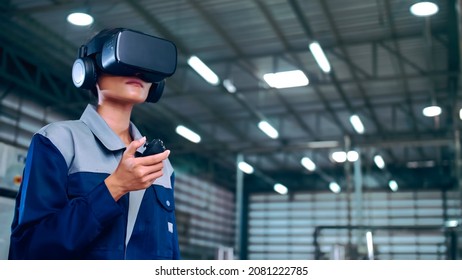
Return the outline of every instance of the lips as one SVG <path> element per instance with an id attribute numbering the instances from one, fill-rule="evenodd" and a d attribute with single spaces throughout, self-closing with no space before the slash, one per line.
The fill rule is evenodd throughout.
<path id="1" fill-rule="evenodd" d="M 142 88 L 144 88 L 143 82 L 139 79 L 133 78 L 134 79 L 130 79 L 126 81 L 126 84 L 138 86 Z"/>

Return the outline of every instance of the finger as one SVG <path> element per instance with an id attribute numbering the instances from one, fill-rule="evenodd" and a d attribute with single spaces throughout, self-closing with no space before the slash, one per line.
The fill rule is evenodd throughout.
<path id="1" fill-rule="evenodd" d="M 151 186 L 155 181 L 155 180 L 161 177 L 162 177 L 163 173 L 162 171 L 158 171 L 156 172 L 155 172 L 151 174 L 150 174 L 146 177 L 146 181 L 149 182 L 150 182 Z"/>
<path id="2" fill-rule="evenodd" d="M 161 177 L 162 177 L 163 173 L 162 170 L 158 170 L 158 171 L 148 174 L 144 175 L 139 181 L 138 186 L 143 186 L 143 188 L 146 188 L 153 184 L 155 180 Z"/>
<path id="3" fill-rule="evenodd" d="M 140 158 L 137 158 L 138 163 L 145 166 L 156 164 L 163 161 L 168 158 L 169 154 L 170 154 L 170 150 L 167 150 L 163 152 L 158 154 L 148 156 Z"/>
<path id="4" fill-rule="evenodd" d="M 142 138 L 132 141 L 128 146 L 124 153 L 124 155 L 129 156 L 134 156 L 135 153 L 137 149 L 143 145 L 146 141 L 146 137 L 142 137 Z"/>
<path id="5" fill-rule="evenodd" d="M 157 172 L 162 171 L 163 167 L 163 163 L 161 162 L 158 163 L 153 165 L 142 166 L 138 166 L 136 169 L 136 177 L 141 178 L 139 179 L 145 178 L 145 177 Z"/>
<path id="6" fill-rule="evenodd" d="M 143 174 L 148 175 L 163 170 L 163 162 L 159 162 L 159 163 L 153 165 L 143 166 L 144 170 L 145 173 Z"/>

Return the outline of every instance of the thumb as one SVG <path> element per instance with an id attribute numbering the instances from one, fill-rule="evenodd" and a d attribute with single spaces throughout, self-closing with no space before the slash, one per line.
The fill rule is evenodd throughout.
<path id="1" fill-rule="evenodd" d="M 142 138 L 132 141 L 127 147 L 127 148 L 124 153 L 124 155 L 130 156 L 134 156 L 135 153 L 137 149 L 143 145 L 146 141 L 146 137 L 142 137 Z"/>

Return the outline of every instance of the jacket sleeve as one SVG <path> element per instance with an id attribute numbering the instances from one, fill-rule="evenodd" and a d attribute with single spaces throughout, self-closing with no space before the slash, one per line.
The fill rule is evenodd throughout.
<path id="1" fill-rule="evenodd" d="M 173 259 L 181 259 L 180 251 L 179 246 L 178 234 L 177 227 L 176 219 L 176 215 L 174 213 L 174 226 L 173 245 Z M 171 179 L 171 185 L 174 190 L 175 177 L 175 173 L 173 172 L 170 179 Z"/>
<path id="2" fill-rule="evenodd" d="M 40 134 L 36 134 L 33 138 L 27 156 L 22 183 L 16 201 L 15 213 L 12 225 L 12 230 L 10 244 L 9 259 L 73 259 L 78 258 L 80 254 L 101 232 L 115 217 L 122 215 L 122 211 L 112 197 L 103 181 L 85 196 L 69 199 L 67 193 L 68 167 L 62 154 L 49 139 Z"/>

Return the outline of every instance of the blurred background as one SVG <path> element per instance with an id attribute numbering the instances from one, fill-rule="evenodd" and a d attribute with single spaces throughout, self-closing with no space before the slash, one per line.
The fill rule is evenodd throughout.
<path id="1" fill-rule="evenodd" d="M 161 138 L 172 152 L 170 159 L 176 171 L 176 211 L 182 256 L 188 259 L 462 259 L 461 205 L 462 183 L 460 68 L 460 1 L 444 0 L 427 2 L 404 0 L 194 0 L 149 1 L 145 0 L 1 0 L 0 9 L 0 258 L 6 259 L 15 197 L 22 178 L 22 172 L 31 136 L 49 122 L 79 118 L 86 105 L 93 101 L 87 93 L 74 88 L 71 78 L 71 68 L 80 46 L 103 28 L 126 27 L 174 41 L 178 49 L 178 66 L 175 75 L 167 79 L 164 94 L 159 103 L 138 105 L 133 114 L 133 121 L 148 138 Z"/>

